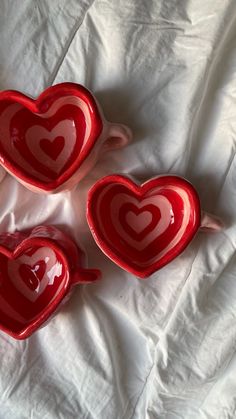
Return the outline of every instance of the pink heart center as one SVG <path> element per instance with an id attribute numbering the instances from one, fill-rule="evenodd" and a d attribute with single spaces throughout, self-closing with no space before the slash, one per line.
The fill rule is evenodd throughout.
<path id="1" fill-rule="evenodd" d="M 52 141 L 51 141 L 48 139 L 44 138 L 40 140 L 40 146 L 44 153 L 54 160 L 56 160 L 58 156 L 59 156 L 63 149 L 65 144 L 65 140 L 63 136 L 58 136 Z"/>
<path id="2" fill-rule="evenodd" d="M 138 209 L 138 213 L 136 213 L 133 211 L 131 211 L 127 212 L 126 217 L 126 221 L 135 232 L 140 233 L 151 223 L 152 219 L 152 215 L 150 212 L 140 209 Z"/>
<path id="3" fill-rule="evenodd" d="M 159 221 L 161 216 L 160 210 L 156 206 L 152 204 L 148 204 L 141 207 L 139 207 L 140 203 L 135 204 L 126 202 L 126 203 L 122 205 L 119 211 L 119 219 L 122 225 L 129 236 L 137 240 L 141 240 L 142 239 L 155 228 Z"/>
<path id="4" fill-rule="evenodd" d="M 19 267 L 19 273 L 23 282 L 24 282 L 29 289 L 33 291 L 37 290 L 44 275 L 46 270 L 46 263 L 42 260 L 40 260 L 32 266 L 31 266 L 27 264 L 21 264 Z"/>

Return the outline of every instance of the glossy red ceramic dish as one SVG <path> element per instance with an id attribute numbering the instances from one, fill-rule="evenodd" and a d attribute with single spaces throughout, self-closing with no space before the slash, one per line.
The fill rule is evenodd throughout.
<path id="1" fill-rule="evenodd" d="M 124 269 L 141 278 L 146 278 L 178 256 L 185 249 L 201 226 L 209 230 L 215 230 L 220 229 L 220 223 L 205 215 L 204 220 L 204 227 L 201 223 L 202 216 L 198 194 L 192 185 L 181 177 L 168 175 L 156 177 L 142 184 L 138 185 L 128 178 L 120 175 L 111 175 L 99 180 L 89 191 L 87 203 L 87 220 L 93 236 L 96 242 L 103 252 L 118 265 Z"/>
<path id="2" fill-rule="evenodd" d="M 74 285 L 87 283 L 96 281 L 101 271 L 85 268 L 85 256 L 82 250 L 62 231 L 52 226 L 39 226 L 28 232 L 4 233 L 0 235 L 0 330 L 17 339 L 25 339 L 45 323 L 55 312 L 58 307 L 68 296 Z"/>
<path id="3" fill-rule="evenodd" d="M 94 165 L 102 152 L 124 146 L 132 139 L 131 131 L 126 126 L 107 122 L 94 96 L 83 86 L 73 83 L 62 83 L 48 88 L 36 99 L 32 99 L 17 91 L 0 91 L 0 163 L 6 170 L 27 187 L 35 192 L 42 192 L 47 193 L 70 189 L 83 178 Z"/>

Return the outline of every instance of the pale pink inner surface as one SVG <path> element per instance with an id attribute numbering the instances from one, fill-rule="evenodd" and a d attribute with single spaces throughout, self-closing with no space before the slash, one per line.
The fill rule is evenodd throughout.
<path id="1" fill-rule="evenodd" d="M 128 211 L 125 218 L 128 225 L 130 225 L 131 228 L 138 233 L 142 232 L 151 222 L 153 217 L 152 216 L 151 212 L 145 211 L 142 212 L 138 214 L 132 211 Z M 136 207 L 139 208 L 139 206 Z"/>

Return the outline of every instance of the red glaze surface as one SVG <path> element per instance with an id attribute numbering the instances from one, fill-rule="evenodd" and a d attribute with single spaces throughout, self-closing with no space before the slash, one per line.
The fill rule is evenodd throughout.
<path id="1" fill-rule="evenodd" d="M 89 190 L 87 205 L 87 220 L 92 233 L 95 240 L 103 252 L 119 266 L 141 278 L 147 277 L 171 261 L 183 251 L 192 239 L 200 226 L 201 220 L 200 202 L 197 193 L 191 184 L 177 176 L 159 176 L 148 181 L 139 186 L 127 177 L 116 175 L 110 175 L 100 180 Z"/>
<path id="2" fill-rule="evenodd" d="M 36 192 L 50 192 L 65 189 L 71 189 L 92 167 L 96 162 L 100 149 L 122 147 L 130 140 L 131 134 L 128 128 L 122 125 L 110 124 L 105 120 L 93 96 L 87 89 L 80 85 L 72 83 L 63 83 L 48 88 L 35 100 L 28 97 L 17 91 L 6 91 L 0 92 L 0 164 L 10 173 L 26 186 Z M 109 141 L 105 148 L 105 141 L 113 138 L 114 142 Z"/>
<path id="3" fill-rule="evenodd" d="M 0 329 L 17 339 L 23 339 L 28 337 L 46 321 L 55 311 L 74 285 L 96 281 L 100 273 L 98 270 L 84 269 L 84 254 L 66 234 L 52 226 L 39 226 L 28 232 L 4 233 L 0 235 Z"/>

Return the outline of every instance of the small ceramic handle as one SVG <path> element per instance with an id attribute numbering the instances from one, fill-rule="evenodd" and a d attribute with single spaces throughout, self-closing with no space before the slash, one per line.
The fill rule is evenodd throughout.
<path id="1" fill-rule="evenodd" d="M 73 275 L 71 284 L 74 285 L 81 284 L 85 284 L 95 282 L 100 279 L 101 273 L 99 270 L 95 269 L 85 269 L 79 268 L 76 273 Z"/>
<path id="2" fill-rule="evenodd" d="M 108 151 L 114 149 L 118 149 L 123 147 L 129 143 L 132 139 L 132 133 L 130 129 L 126 126 L 122 124 L 114 124 L 110 123 L 108 127 L 108 131 L 107 138 L 104 143 L 103 147 L 103 151 Z"/>
<path id="3" fill-rule="evenodd" d="M 222 230 L 224 226 L 223 222 L 222 221 L 219 217 L 213 215 L 206 212 L 202 212 L 200 230 L 206 232 L 217 232 Z"/>

